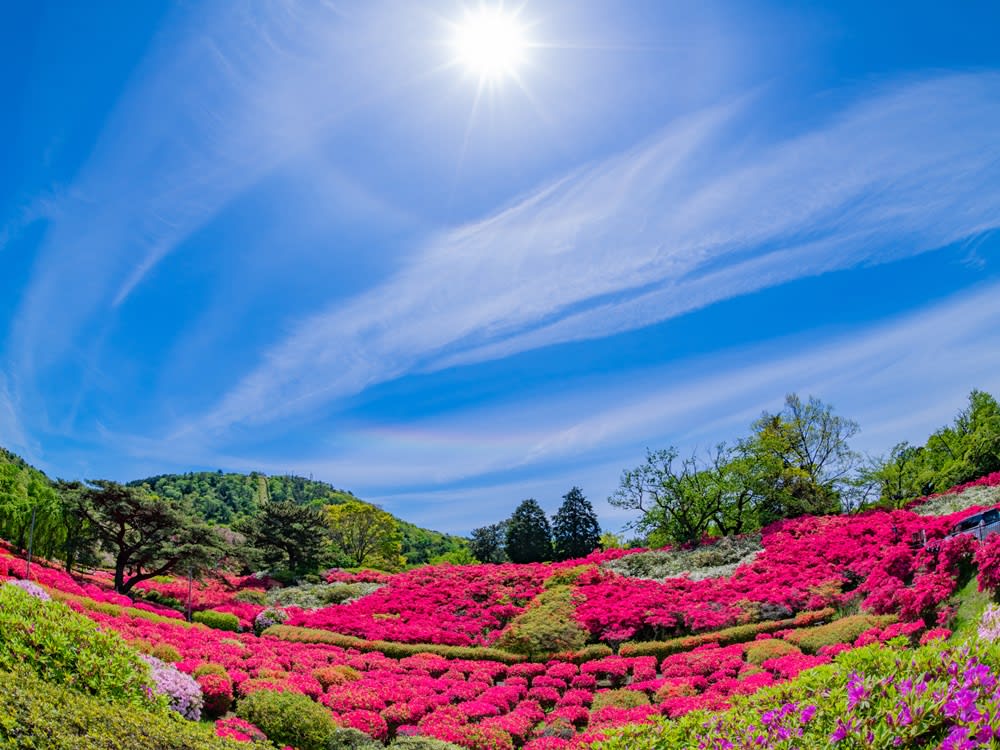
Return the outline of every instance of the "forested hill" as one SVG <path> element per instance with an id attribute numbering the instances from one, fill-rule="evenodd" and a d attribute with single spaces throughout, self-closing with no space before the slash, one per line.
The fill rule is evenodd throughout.
<path id="1" fill-rule="evenodd" d="M 327 483 L 296 476 L 268 476 L 254 471 L 248 474 L 224 473 L 220 471 L 159 475 L 131 482 L 129 486 L 144 486 L 150 491 L 163 497 L 188 500 L 207 520 L 228 525 L 241 516 L 252 515 L 266 500 L 291 501 L 303 505 L 324 505 L 341 503 L 357 498 L 350 492 L 336 488 Z"/>
<path id="2" fill-rule="evenodd" d="M 190 501 L 194 508 L 209 521 L 229 525 L 240 517 L 255 515 L 261 504 L 267 501 L 292 501 L 298 504 L 319 506 L 346 502 L 360 499 L 347 490 L 339 489 L 328 483 L 298 476 L 284 475 L 269 476 L 258 472 L 243 474 L 217 471 L 159 475 L 131 482 L 129 486 L 144 486 L 150 491 L 163 497 Z M 465 545 L 460 538 L 420 527 L 397 518 L 402 544 L 402 553 L 409 564 L 423 564 L 435 557 L 452 552 Z"/>

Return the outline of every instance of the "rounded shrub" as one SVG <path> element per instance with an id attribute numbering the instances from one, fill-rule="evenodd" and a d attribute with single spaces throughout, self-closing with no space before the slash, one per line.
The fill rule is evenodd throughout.
<path id="1" fill-rule="evenodd" d="M 646 694 L 639 691 L 622 688 L 613 690 L 600 691 L 595 693 L 591 708 L 595 712 L 603 708 L 610 707 L 626 709 L 649 705 L 649 700 Z"/>
<path id="2" fill-rule="evenodd" d="M 769 639 L 756 641 L 748 645 L 745 650 L 745 655 L 746 659 L 750 664 L 759 665 L 769 659 L 796 653 L 802 653 L 800 649 L 796 646 L 783 640 L 773 638 Z"/>
<path id="3" fill-rule="evenodd" d="M 384 745 L 360 730 L 348 727 L 336 729 L 327 747 L 327 750 L 384 750 Z"/>
<path id="4" fill-rule="evenodd" d="M 178 650 L 170 644 L 158 644 L 151 649 L 149 654 L 159 660 L 168 663 L 173 663 L 181 661 L 181 656 Z"/>
<path id="5" fill-rule="evenodd" d="M 239 632 L 240 628 L 240 622 L 236 615 L 230 613 L 218 612 L 214 610 L 204 610 L 193 613 L 192 621 L 203 624 L 214 629 L 232 632 Z"/>
<path id="6" fill-rule="evenodd" d="M 341 685 L 361 679 L 361 673 L 355 669 L 347 665 L 335 665 L 317 669 L 313 671 L 313 675 L 322 686 L 324 691 L 332 685 Z"/>
<path id="7" fill-rule="evenodd" d="M 260 605 L 267 605 L 267 593 L 259 589 L 244 589 L 237 592 L 234 596 L 234 600 L 244 603 L 248 603 Z"/>
<path id="8" fill-rule="evenodd" d="M 267 690 L 258 690 L 243 697 L 237 705 L 236 713 L 241 718 L 260 728 L 277 745 L 290 745 L 300 750 L 326 750 L 335 735 L 336 725 L 330 712 L 324 707 L 302 694 L 289 692 L 274 692 Z"/>
<path id="9" fill-rule="evenodd" d="M 266 630 L 273 626 L 282 624 L 287 620 L 289 615 L 283 610 L 275 608 L 269 608 L 261 611 L 255 618 L 253 626 L 255 634 L 260 635 Z"/>
<path id="10" fill-rule="evenodd" d="M 218 675 L 228 678 L 228 673 L 225 667 L 220 664 L 212 662 L 201 662 L 195 669 L 192 674 L 196 678 L 209 674 Z"/>
<path id="11" fill-rule="evenodd" d="M 421 736 L 400 736 L 389 747 L 395 750 L 462 750 L 461 747 L 452 743 L 434 738 Z"/>

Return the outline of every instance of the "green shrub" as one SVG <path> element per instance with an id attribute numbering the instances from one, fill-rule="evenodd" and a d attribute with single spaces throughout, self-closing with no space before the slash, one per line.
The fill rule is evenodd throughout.
<path id="1" fill-rule="evenodd" d="M 353 728 L 337 728 L 327 745 L 325 750 L 384 750 L 384 746 L 365 733 Z"/>
<path id="2" fill-rule="evenodd" d="M 560 652 L 577 650 L 585 646 L 588 635 L 576 620 L 572 589 L 567 584 L 545 590 L 538 595 L 532 603 L 507 626 L 496 642 L 496 647 L 515 653 L 523 654 L 531 658 L 538 658 Z"/>
<path id="3" fill-rule="evenodd" d="M 240 623 L 237 616 L 230 613 L 218 612 L 214 610 L 204 610 L 193 613 L 192 621 L 203 624 L 214 629 L 232 632 L 239 632 L 240 628 Z"/>
<path id="4" fill-rule="evenodd" d="M 125 616 L 147 620 L 156 623 L 167 623 L 176 627 L 193 628 L 200 628 L 205 626 L 195 623 L 189 623 L 181 619 L 160 615 L 146 610 L 133 607 L 125 607 L 105 602 L 99 602 L 89 598 L 68 593 L 53 589 L 49 591 L 52 598 L 61 602 L 78 604 L 78 606 L 115 617 Z"/>
<path id="5" fill-rule="evenodd" d="M 355 669 L 347 665 L 335 665 L 319 668 L 313 671 L 312 674 L 322 686 L 325 691 L 330 685 L 341 685 L 361 679 L 361 673 Z"/>
<path id="6" fill-rule="evenodd" d="M 839 619 L 827 624 L 797 630 L 784 636 L 785 640 L 797 646 L 806 653 L 814 654 L 824 646 L 846 643 L 850 644 L 865 631 L 874 627 L 884 627 L 897 621 L 897 617 L 893 615 L 876 616 L 872 615 L 854 615 Z"/>
<path id="7" fill-rule="evenodd" d="M 160 660 L 169 663 L 175 663 L 181 660 L 181 655 L 176 648 L 169 644 L 162 643 L 154 646 L 150 652 L 150 655 L 155 657 Z"/>
<path id="8" fill-rule="evenodd" d="M 242 698 L 237 705 L 236 715 L 261 729 L 269 739 L 279 745 L 290 745 L 300 750 L 326 750 L 335 735 L 336 725 L 329 710 L 302 694 L 290 692 L 274 692 L 260 689 Z"/>
<path id="9" fill-rule="evenodd" d="M 573 652 L 556 654 L 555 657 L 560 660 L 572 662 L 576 664 L 583 664 L 587 662 L 601 659 L 614 654 L 613 649 L 605 644 L 591 644 Z"/>
<path id="10" fill-rule="evenodd" d="M 576 583 L 580 576 L 585 572 L 594 566 L 589 565 L 581 565 L 570 568 L 559 570 L 548 577 L 543 583 L 543 588 L 550 589 L 562 586 L 570 586 Z"/>
<path id="11" fill-rule="evenodd" d="M 414 736 L 410 737 L 398 737 L 389 747 L 393 750 L 462 750 L 461 747 L 452 743 L 428 737 Z"/>
<path id="12" fill-rule="evenodd" d="M 786 641 L 774 638 L 770 639 L 754 642 L 747 646 L 745 650 L 745 657 L 747 662 L 755 665 L 759 665 L 769 659 L 787 655 L 793 653 L 801 653 L 801 650 L 796 646 Z"/>
<path id="13" fill-rule="evenodd" d="M 237 592 L 233 598 L 237 601 L 245 603 L 250 603 L 260 605 L 267 605 L 267 593 L 259 589 L 245 589 Z"/>
<path id="14" fill-rule="evenodd" d="M 228 677 L 228 673 L 225 667 L 220 664 L 212 662 L 203 662 L 197 666 L 193 672 L 193 676 L 197 678 L 198 677 L 209 674 L 213 674 Z"/>
<path id="15" fill-rule="evenodd" d="M 611 690 L 599 691 L 594 694 L 591 710 L 596 711 L 603 708 L 610 707 L 626 709 L 649 705 L 649 697 L 643 692 L 622 688 Z"/>
<path id="16" fill-rule="evenodd" d="M 120 703 L 114 703 L 44 682 L 25 669 L 14 673 L 0 673 L 0 747 L 4 750 L 273 750 L 272 744 L 240 743 L 215 737 L 211 726 L 177 719 L 171 716 Z"/>
<path id="17" fill-rule="evenodd" d="M 323 630 L 283 625 L 272 625 L 260 635 L 294 642 L 331 644 L 345 649 L 356 649 L 363 652 L 380 652 L 391 658 L 401 659 L 410 656 L 429 653 L 453 659 L 496 661 L 509 664 L 526 661 L 526 657 L 495 648 L 478 647 L 444 646 L 436 644 L 414 644 L 383 641 L 373 641 Z"/>
<path id="18" fill-rule="evenodd" d="M 0 670 L 9 671 L 22 665 L 29 668 L 45 681 L 63 685 L 85 693 L 134 705 L 153 707 L 146 691 L 151 679 L 147 667 L 119 635 L 101 631 L 94 622 L 56 601 L 43 601 L 11 585 L 1 585 L 0 590 Z"/>
<path id="19" fill-rule="evenodd" d="M 620 656 L 654 656 L 661 658 L 711 643 L 722 645 L 729 645 L 751 641 L 759 634 L 804 627 L 829 619 L 835 615 L 835 610 L 831 608 L 801 613 L 793 618 L 735 626 L 712 632 L 660 641 L 630 642 L 622 645 L 619 650 Z"/>

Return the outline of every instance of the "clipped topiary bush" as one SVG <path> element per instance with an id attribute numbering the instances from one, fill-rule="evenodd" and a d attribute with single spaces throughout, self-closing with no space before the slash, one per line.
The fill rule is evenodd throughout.
<path id="1" fill-rule="evenodd" d="M 285 622 L 288 618 L 288 614 L 283 610 L 275 608 L 268 608 L 258 613 L 254 620 L 253 626 L 255 634 L 259 636 L 273 626 L 279 625 Z"/>
<path id="2" fill-rule="evenodd" d="M 361 679 L 361 673 L 355 669 L 347 665 L 335 665 L 317 669 L 313 671 L 313 675 L 325 690 L 332 685 L 341 685 Z"/>
<path id="3" fill-rule="evenodd" d="M 23 666 L 29 668 L 44 680 L 107 699 L 152 708 L 154 703 L 149 696 L 150 674 L 137 653 L 118 635 L 101 631 L 94 622 L 56 601 L 47 601 L 36 597 L 13 585 L 1 585 L 0 590 L 0 670 L 7 671 Z"/>
<path id="4" fill-rule="evenodd" d="M 15 673 L 0 673 L 0 747 L 13 750 L 273 750 L 272 744 L 242 743 L 215 737 L 211 725 L 180 721 L 170 715 L 82 694 L 76 691 L 41 681 L 32 673 L 22 669 Z"/>
<path id="5" fill-rule="evenodd" d="M 754 642 L 748 645 L 745 650 L 745 655 L 747 662 L 755 665 L 759 665 L 769 659 L 796 653 L 802 653 L 798 647 L 786 641 L 774 638 Z"/>
<path id="6" fill-rule="evenodd" d="M 240 628 L 240 622 L 236 615 L 229 613 L 218 612 L 213 610 L 204 610 L 193 613 L 192 621 L 203 624 L 214 629 L 232 632 L 239 632 Z"/>
<path id="7" fill-rule="evenodd" d="M 589 636 L 576 620 L 572 589 L 567 585 L 551 587 L 540 593 L 531 604 L 506 627 L 495 644 L 498 648 L 535 658 L 545 655 L 581 649 L 586 643 Z"/>
<path id="8" fill-rule="evenodd" d="M 159 660 L 168 663 L 175 663 L 181 660 L 181 656 L 178 650 L 170 644 L 156 644 L 149 653 L 149 654 Z"/>
<path id="9" fill-rule="evenodd" d="M 280 745 L 290 745 L 300 750 L 325 750 L 333 740 L 337 727 L 329 710 L 302 694 L 289 692 L 274 692 L 267 690 L 258 690 L 240 699 L 236 712 L 238 716 L 260 728 L 270 740 Z"/>
<path id="10" fill-rule="evenodd" d="M 649 705 L 649 697 L 643 692 L 622 688 L 611 690 L 606 690 L 595 693 L 591 707 L 592 712 L 604 708 L 610 707 L 626 709 Z"/>
<path id="11" fill-rule="evenodd" d="M 195 678 L 205 675 L 213 674 L 222 676 L 228 678 L 228 673 L 225 667 L 220 664 L 212 662 L 203 662 L 195 668 L 192 674 Z"/>

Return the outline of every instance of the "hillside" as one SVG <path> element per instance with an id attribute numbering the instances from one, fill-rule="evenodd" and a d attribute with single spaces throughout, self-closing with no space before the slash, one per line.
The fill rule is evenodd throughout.
<path id="1" fill-rule="evenodd" d="M 208 521 L 228 525 L 240 517 L 255 514 L 263 501 L 291 501 L 299 505 L 320 506 L 362 499 L 347 490 L 339 489 L 326 482 L 292 475 L 267 475 L 257 472 L 245 474 L 218 471 L 159 475 L 129 482 L 129 486 L 143 486 L 160 496 L 189 501 Z M 433 558 L 450 553 L 463 546 L 464 541 L 459 537 L 423 528 L 397 517 L 402 543 L 402 554 L 410 565 L 426 564 Z"/>

